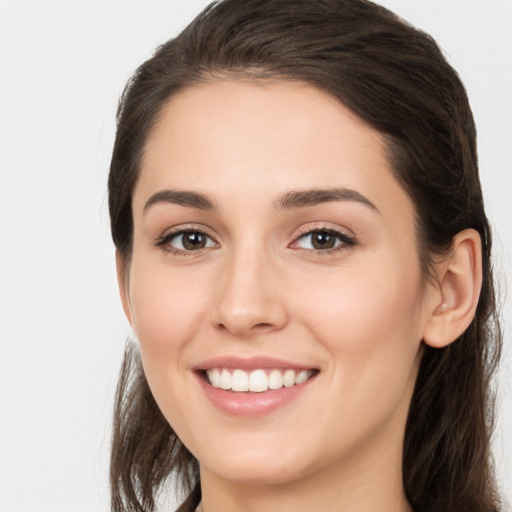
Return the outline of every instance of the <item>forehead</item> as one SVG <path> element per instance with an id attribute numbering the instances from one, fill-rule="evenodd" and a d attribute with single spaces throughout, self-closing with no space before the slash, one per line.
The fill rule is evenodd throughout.
<path id="1" fill-rule="evenodd" d="M 273 200 L 278 193 L 290 189 L 345 187 L 363 192 L 375 204 L 388 197 L 395 201 L 399 194 L 401 203 L 411 202 L 394 177 L 387 156 L 386 147 L 381 134 L 355 115 L 332 96 L 314 87 L 294 82 L 258 83 L 230 80 L 219 80 L 190 87 L 176 95 L 164 106 L 146 144 L 134 202 L 139 210 L 143 207 L 142 201 L 159 190 L 173 188 L 197 189 L 231 201 L 244 195 L 244 191 Z"/>

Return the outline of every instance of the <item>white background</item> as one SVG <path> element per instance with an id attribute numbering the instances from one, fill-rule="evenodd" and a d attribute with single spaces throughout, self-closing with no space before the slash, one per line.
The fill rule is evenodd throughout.
<path id="1" fill-rule="evenodd" d="M 177 33 L 207 2 L 203 0 L 31 0 L 0 0 L 0 512 L 108 511 L 107 472 L 111 405 L 124 342 L 129 330 L 118 299 L 107 209 L 106 182 L 114 131 L 114 117 L 118 97 L 131 73 L 158 45 Z M 512 274 L 512 99 L 512 0 L 384 0 L 380 2 L 434 35 L 467 86 L 478 125 L 482 180 L 488 209 L 496 234 L 496 265 L 504 293 Z M 511 299 L 504 300 L 505 354 L 500 380 L 500 417 L 494 445 L 503 494 L 512 502 L 512 394 Z"/>

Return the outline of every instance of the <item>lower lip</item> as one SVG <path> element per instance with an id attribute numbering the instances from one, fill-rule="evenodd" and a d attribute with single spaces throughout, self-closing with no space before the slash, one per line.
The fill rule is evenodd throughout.
<path id="1" fill-rule="evenodd" d="M 277 390 L 271 390 L 264 392 L 257 393 L 247 392 L 235 392 L 214 387 L 206 381 L 202 375 L 196 374 L 199 382 L 208 399 L 219 409 L 231 415 L 249 417 L 256 417 L 264 415 L 286 405 L 305 391 L 316 377 L 316 375 L 310 378 L 303 383 L 292 386 L 288 388 L 284 387 Z"/>

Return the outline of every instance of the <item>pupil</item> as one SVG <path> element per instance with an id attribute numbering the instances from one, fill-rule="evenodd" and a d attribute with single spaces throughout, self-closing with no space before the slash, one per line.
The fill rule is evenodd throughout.
<path id="1" fill-rule="evenodd" d="M 335 237 L 327 232 L 318 232 L 312 236 L 312 244 L 315 249 L 329 249 L 334 247 L 335 243 Z"/>
<path id="2" fill-rule="evenodd" d="M 183 246 L 187 249 L 191 250 L 204 248 L 206 244 L 206 238 L 203 234 L 195 232 L 196 233 L 186 233 L 183 237 Z"/>

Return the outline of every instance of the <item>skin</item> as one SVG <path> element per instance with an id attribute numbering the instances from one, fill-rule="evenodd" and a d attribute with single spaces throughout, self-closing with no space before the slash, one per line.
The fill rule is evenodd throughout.
<path id="1" fill-rule="evenodd" d="M 149 137 L 133 199 L 134 240 L 129 268 L 118 255 L 119 278 L 124 308 L 139 341 L 146 376 L 159 407 L 186 446 L 200 462 L 204 512 L 255 511 L 409 511 L 402 488 L 401 464 L 404 429 L 424 340 L 440 347 L 452 341 L 471 315 L 478 292 L 478 241 L 471 232 L 459 237 L 451 256 L 438 266 L 438 284 L 423 284 L 416 241 L 414 204 L 392 174 L 381 135 L 328 95 L 312 87 L 294 83 L 255 84 L 222 79 L 188 88 L 170 100 Z M 206 359 L 224 355 L 277 357 L 320 372 L 293 401 L 261 417 L 241 417 L 220 411 L 206 398 L 193 368 Z M 292 208 L 275 207 L 282 195 L 291 191 L 336 188 L 355 190 L 375 207 L 355 199 L 334 200 Z M 207 195 L 217 208 L 210 211 L 160 200 L 145 208 L 153 194 L 169 189 L 191 191 Z M 332 229 L 354 240 L 352 245 L 337 239 L 337 251 L 314 249 L 308 231 Z M 179 229 L 199 229 L 207 234 L 209 246 L 197 251 L 180 249 L 180 236 L 166 236 Z M 464 301 L 465 317 L 457 308 Z"/>

